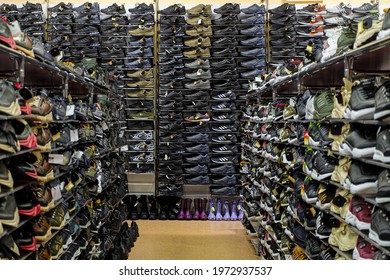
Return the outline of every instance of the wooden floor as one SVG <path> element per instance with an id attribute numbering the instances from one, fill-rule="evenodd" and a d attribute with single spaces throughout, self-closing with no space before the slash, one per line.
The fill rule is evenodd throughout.
<path id="1" fill-rule="evenodd" d="M 259 259 L 255 252 L 254 248 L 248 239 L 245 229 L 240 221 L 161 221 L 137 220 L 140 236 L 137 240 L 129 255 L 129 260 L 255 260 Z"/>

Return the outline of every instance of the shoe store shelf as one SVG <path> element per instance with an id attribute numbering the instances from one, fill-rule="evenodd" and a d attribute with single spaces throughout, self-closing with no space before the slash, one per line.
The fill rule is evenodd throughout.
<path id="1" fill-rule="evenodd" d="M 91 90 L 92 86 L 95 93 L 99 92 L 108 94 L 110 90 L 106 87 L 98 84 L 94 81 L 88 78 L 80 76 L 78 74 L 61 69 L 59 67 L 44 63 L 16 52 L 4 46 L 0 46 L 0 58 L 2 62 L 2 73 L 15 73 L 11 76 L 19 77 L 20 81 L 28 86 L 51 88 L 62 88 L 68 78 L 69 90 L 73 95 L 90 94 Z M 44 79 L 41 77 L 47 77 Z"/>
<path id="2" fill-rule="evenodd" d="M 326 86 L 324 87 L 343 86 L 342 79 L 344 75 L 344 69 L 349 66 L 344 63 L 347 59 L 354 59 L 353 66 L 353 71 L 368 73 L 385 73 L 390 71 L 390 62 L 387 55 L 390 48 L 390 38 L 387 37 L 382 39 L 374 41 L 358 48 L 347 52 L 343 55 L 335 57 L 326 62 L 311 65 L 306 69 L 285 77 L 274 80 L 261 86 L 253 96 L 254 98 L 258 94 L 262 95 L 268 92 L 276 89 L 282 97 L 284 93 L 297 92 L 297 87 L 296 80 L 299 78 L 301 85 L 311 87 Z"/>

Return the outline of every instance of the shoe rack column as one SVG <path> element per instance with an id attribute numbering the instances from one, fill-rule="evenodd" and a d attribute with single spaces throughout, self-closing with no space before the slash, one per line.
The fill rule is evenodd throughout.
<path id="1" fill-rule="evenodd" d="M 140 3 L 129 9 L 129 23 L 127 35 L 126 57 L 124 65 L 125 75 L 123 88 L 126 96 L 127 114 L 127 133 L 129 140 L 129 149 L 127 152 L 128 165 L 127 170 L 130 192 L 138 194 L 147 194 L 154 195 L 155 191 L 155 131 L 155 99 L 154 55 L 155 17 L 155 7 L 153 3 Z"/>
<path id="2" fill-rule="evenodd" d="M 182 143 L 184 138 L 182 134 L 184 132 L 183 119 L 183 81 L 184 77 L 183 68 L 183 41 L 185 22 L 185 7 L 181 5 L 172 5 L 168 7 L 161 7 L 157 14 L 159 26 L 158 39 L 158 65 L 157 69 L 159 74 L 158 111 L 158 135 L 159 139 L 158 148 L 158 170 L 157 175 L 158 187 L 156 191 L 157 195 L 162 196 L 174 196 L 182 194 L 183 176 L 183 161 L 182 157 L 183 147 Z M 164 208 L 166 204 L 162 203 L 161 207 Z"/>

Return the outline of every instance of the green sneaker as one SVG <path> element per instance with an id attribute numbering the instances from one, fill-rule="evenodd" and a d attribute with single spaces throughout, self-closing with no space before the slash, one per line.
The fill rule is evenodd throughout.
<path id="1" fill-rule="evenodd" d="M 129 114 L 129 118 L 136 119 L 153 119 L 154 117 L 154 113 L 151 111 L 140 111 L 142 112 L 137 112 L 131 113 Z"/>
<path id="2" fill-rule="evenodd" d="M 290 137 L 291 132 L 289 128 L 285 127 L 279 130 L 279 136 L 280 142 L 287 142 Z"/>
<path id="3" fill-rule="evenodd" d="M 195 58 L 199 57 L 206 58 L 210 57 L 210 49 L 208 48 L 200 48 L 198 47 L 197 49 L 186 51 L 183 52 L 184 57 L 191 58 Z"/>
<path id="4" fill-rule="evenodd" d="M 56 234 L 55 237 L 50 240 L 46 246 L 52 259 L 58 259 L 58 257 L 62 254 L 63 250 L 63 246 L 62 234 Z"/>
<path id="5" fill-rule="evenodd" d="M 370 18 L 363 20 L 363 22 L 358 22 L 358 28 L 355 42 L 353 46 L 354 50 L 355 49 L 362 45 L 366 42 L 376 38 L 377 34 L 381 31 L 383 23 L 383 21 L 374 21 Z M 364 25 L 369 25 L 367 26 Z"/>
<path id="6" fill-rule="evenodd" d="M 154 81 L 152 80 L 139 80 L 139 81 L 131 83 L 127 83 L 127 86 L 130 87 L 147 88 L 153 87 L 154 85 Z"/>
<path id="7" fill-rule="evenodd" d="M 197 37 L 197 38 L 186 40 L 184 41 L 184 45 L 185 45 L 189 47 L 199 47 L 197 46 L 204 47 L 209 47 L 211 46 L 211 42 L 210 37 Z"/>
<path id="8" fill-rule="evenodd" d="M 202 24 L 203 25 L 211 25 L 211 17 L 209 16 L 205 16 L 201 15 L 196 17 L 190 18 L 189 17 L 186 21 L 187 24 L 192 25 Z"/>
<path id="9" fill-rule="evenodd" d="M 137 36 L 153 36 L 154 34 L 154 30 L 153 26 L 148 26 L 150 27 L 144 26 L 142 26 L 138 28 L 133 30 L 129 30 L 128 32 L 130 35 Z"/>
<path id="10" fill-rule="evenodd" d="M 352 48 L 355 42 L 356 38 L 356 31 L 351 28 L 349 28 L 343 32 L 340 36 L 337 42 L 337 48 L 336 55 L 340 55 Z"/>
<path id="11" fill-rule="evenodd" d="M 150 97 L 154 97 L 154 90 L 137 90 L 139 91 L 134 91 L 127 94 L 128 97 L 133 98 L 139 98 L 137 97 L 143 98 Z"/>
<path id="12" fill-rule="evenodd" d="M 127 77 L 144 78 L 153 78 L 153 70 L 151 69 L 147 70 L 141 69 L 140 70 L 132 71 L 127 72 Z"/>
<path id="13" fill-rule="evenodd" d="M 212 31 L 211 26 L 205 26 L 197 25 L 192 29 L 188 29 L 186 30 L 186 34 L 190 36 L 204 36 L 204 37 L 208 36 L 212 36 Z"/>
<path id="14" fill-rule="evenodd" d="M 193 15 L 206 14 L 210 15 L 212 14 L 211 5 L 209 5 L 199 4 L 189 9 L 186 9 L 186 13 Z"/>
<path id="15" fill-rule="evenodd" d="M 321 120 L 325 118 L 330 117 L 333 109 L 333 97 L 331 92 L 325 91 L 315 96 L 314 103 L 314 111 L 313 118 L 319 120 Z"/>
<path id="16" fill-rule="evenodd" d="M 294 107 L 290 105 L 289 105 L 285 107 L 283 113 L 283 119 L 286 120 L 293 118 L 296 114 L 297 113 L 295 107 Z"/>
<path id="17" fill-rule="evenodd" d="M 65 214 L 66 214 L 63 208 L 62 209 L 62 205 L 60 205 L 51 211 L 49 221 L 50 221 L 50 225 L 52 229 L 59 230 L 65 225 Z"/>

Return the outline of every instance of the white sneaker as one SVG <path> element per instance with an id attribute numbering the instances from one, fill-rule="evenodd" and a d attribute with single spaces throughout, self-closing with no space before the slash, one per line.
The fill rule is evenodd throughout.
<path id="1" fill-rule="evenodd" d="M 323 62 L 327 61 L 333 57 L 336 53 L 337 49 L 337 42 L 339 38 L 342 33 L 342 28 L 338 28 L 340 29 L 335 30 L 331 36 L 329 36 L 324 46 L 324 49 L 322 55 L 321 62 Z"/>

